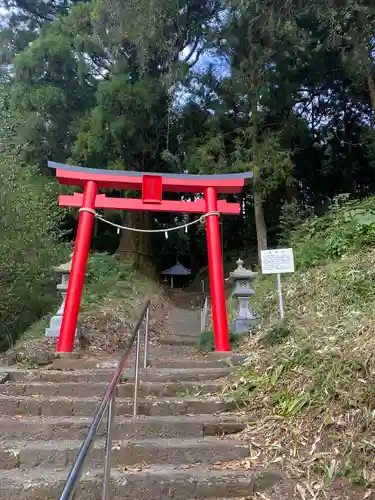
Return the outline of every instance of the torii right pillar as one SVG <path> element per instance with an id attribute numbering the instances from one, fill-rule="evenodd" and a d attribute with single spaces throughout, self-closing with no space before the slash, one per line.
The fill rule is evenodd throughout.
<path id="1" fill-rule="evenodd" d="M 216 188 L 211 187 L 207 187 L 204 194 L 206 206 L 206 232 L 210 283 L 212 307 L 213 327 L 215 335 L 215 351 L 220 352 L 230 352 L 229 334 L 226 305 L 224 282 L 223 261 L 219 222 L 219 217 Z"/>

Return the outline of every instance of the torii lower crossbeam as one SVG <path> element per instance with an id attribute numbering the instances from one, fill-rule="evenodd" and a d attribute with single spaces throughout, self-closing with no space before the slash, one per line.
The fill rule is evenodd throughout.
<path id="1" fill-rule="evenodd" d="M 240 204 L 217 200 L 218 193 L 237 193 L 241 191 L 246 181 L 252 178 L 252 173 L 217 175 L 197 175 L 159 174 L 91 169 L 49 162 L 49 167 L 55 170 L 59 183 L 84 187 L 84 193 L 75 193 L 71 195 L 61 195 L 59 201 L 60 206 L 81 208 L 71 270 L 59 339 L 57 348 L 58 352 L 72 352 L 78 318 L 87 261 L 96 209 L 140 210 L 206 214 L 206 227 L 214 335 L 216 351 L 230 351 L 229 336 L 224 287 L 224 278 L 219 223 L 219 214 L 240 214 Z M 142 191 L 142 198 L 136 199 L 108 197 L 98 193 L 99 188 L 109 188 L 125 190 L 129 189 Z M 197 198 L 193 203 L 182 200 L 162 200 L 162 192 L 203 193 L 204 199 Z"/>
<path id="2" fill-rule="evenodd" d="M 120 198 L 113 198 L 100 194 L 96 196 L 94 205 L 96 209 L 100 208 L 105 209 L 116 209 L 130 211 L 148 211 L 148 210 L 164 212 L 195 213 L 205 213 L 206 209 L 206 203 L 204 199 L 198 199 L 193 202 L 178 200 L 163 200 L 161 204 L 153 204 L 152 207 L 148 203 L 144 203 L 142 199 Z M 62 207 L 82 207 L 83 201 L 83 196 L 80 192 L 73 195 L 61 195 L 59 198 L 59 205 Z M 217 200 L 217 210 L 222 214 L 240 214 L 240 207 L 238 203 L 229 203 L 224 200 Z"/>

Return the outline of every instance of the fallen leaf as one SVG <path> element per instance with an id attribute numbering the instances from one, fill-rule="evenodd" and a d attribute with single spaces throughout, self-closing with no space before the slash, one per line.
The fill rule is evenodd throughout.
<path id="1" fill-rule="evenodd" d="M 301 496 L 302 500 L 306 500 L 307 499 L 306 494 L 306 492 L 304 488 L 299 484 L 297 484 L 296 487 L 296 489 Z"/>

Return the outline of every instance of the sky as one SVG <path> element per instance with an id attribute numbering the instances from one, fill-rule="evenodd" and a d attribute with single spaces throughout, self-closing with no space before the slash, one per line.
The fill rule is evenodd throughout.
<path id="1" fill-rule="evenodd" d="M 3 23 L 6 18 L 8 13 L 7 9 L 0 7 L 0 26 Z"/>
<path id="2" fill-rule="evenodd" d="M 202 54 L 194 68 L 194 72 L 198 73 L 204 73 L 209 69 L 210 65 L 214 67 L 214 72 L 216 77 L 222 77 L 224 78 L 230 76 L 230 68 L 228 63 L 225 58 L 219 55 L 213 50 L 209 50 Z"/>
<path id="3" fill-rule="evenodd" d="M 228 63 L 225 58 L 219 55 L 213 50 L 209 50 L 202 53 L 197 62 L 191 70 L 194 75 L 201 75 L 207 72 L 211 66 L 214 71 L 214 75 L 218 78 L 224 78 L 230 76 L 230 68 Z M 180 108 L 187 104 L 190 99 L 194 97 L 191 91 L 186 86 L 181 86 L 174 90 L 174 104 L 176 108 Z M 189 52 L 188 47 L 181 55 L 182 60 L 184 57 L 184 52 Z"/>

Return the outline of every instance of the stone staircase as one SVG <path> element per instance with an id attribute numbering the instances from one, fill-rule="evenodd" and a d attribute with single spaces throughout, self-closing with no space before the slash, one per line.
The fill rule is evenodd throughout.
<path id="1" fill-rule="evenodd" d="M 162 339 L 163 344 L 150 350 L 151 368 L 140 370 L 139 407 L 137 420 L 132 420 L 133 371 L 130 367 L 124 371 L 122 382 L 117 391 L 116 414 L 112 451 L 111 500 L 135 499 L 139 500 L 252 498 L 253 494 L 275 484 L 280 478 L 277 473 L 260 469 L 228 468 L 217 463 L 246 458 L 249 453 L 248 445 L 231 437 L 245 427 L 233 403 L 215 395 L 230 370 L 222 361 L 208 360 L 192 355 L 192 337 L 175 335 Z M 38 370 L 4 368 L 0 372 L 0 500 L 58 500 L 64 483 L 116 364 L 114 358 L 97 360 L 60 360 L 61 366 Z M 105 440 L 105 422 L 103 422 L 87 461 L 75 498 L 79 500 L 101 500 L 101 493 Z"/>

